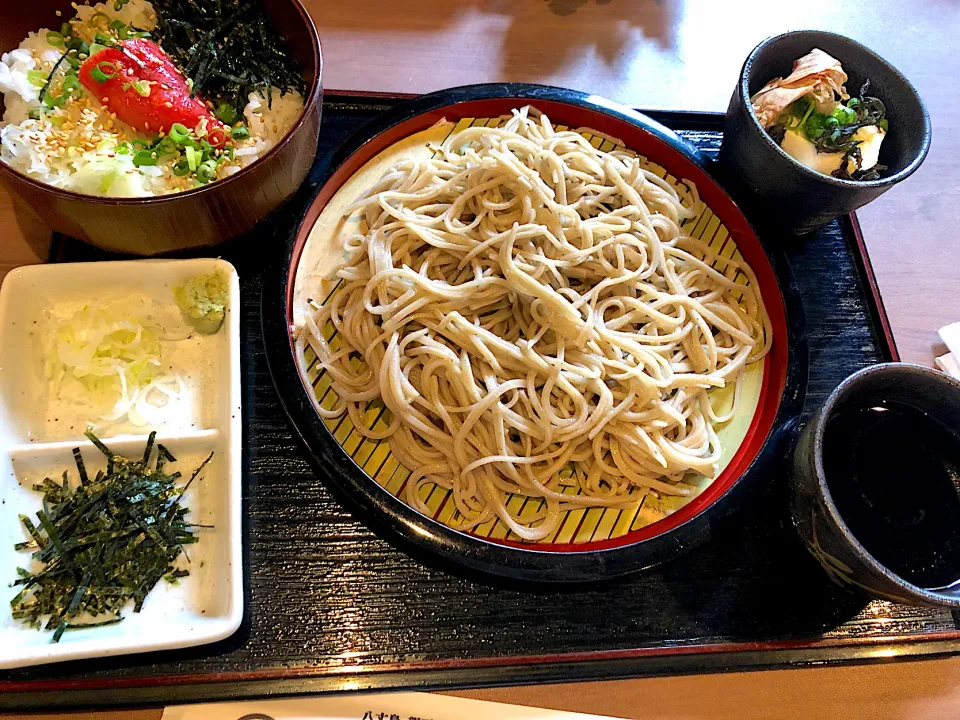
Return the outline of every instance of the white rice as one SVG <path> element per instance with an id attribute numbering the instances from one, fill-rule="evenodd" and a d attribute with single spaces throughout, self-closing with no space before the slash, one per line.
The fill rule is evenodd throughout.
<path id="1" fill-rule="evenodd" d="M 5 111 L 0 127 L 0 159 L 23 174 L 57 187 L 82 193 L 115 197 L 141 197 L 167 194 L 194 188 L 198 182 L 190 177 L 177 177 L 173 171 L 175 158 L 162 159 L 157 166 L 135 167 L 132 155 L 116 153 L 121 144 L 139 138 L 152 139 L 114 118 L 98 100 L 85 91 L 81 97 L 69 100 L 64 106 L 42 114 L 40 119 L 30 119 L 29 113 L 40 106 L 40 88 L 29 81 L 30 70 L 49 75 L 63 53 L 47 41 L 47 28 L 29 34 L 18 48 L 0 56 L 0 90 L 3 94 Z M 218 179 L 231 175 L 257 160 L 289 132 L 302 111 L 304 98 L 294 90 L 284 94 L 274 87 L 270 106 L 262 93 L 250 93 L 244 113 L 251 137 L 237 143 L 233 159 L 222 162 L 218 167 Z M 158 22 L 152 4 L 146 0 L 131 0 L 117 11 L 112 0 L 92 6 L 78 5 L 76 17 L 71 21 L 74 33 L 89 42 L 97 31 L 91 20 L 94 14 L 103 13 L 130 26 L 149 31 L 154 30 Z M 194 130 L 201 135 L 205 132 L 203 126 Z"/>

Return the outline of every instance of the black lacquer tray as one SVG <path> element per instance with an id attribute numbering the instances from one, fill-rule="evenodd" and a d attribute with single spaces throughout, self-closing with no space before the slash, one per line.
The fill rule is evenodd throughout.
<path id="1" fill-rule="evenodd" d="M 406 554 L 376 536 L 327 492 L 283 414 L 265 362 L 259 304 L 266 269 L 285 250 L 271 229 L 297 214 L 296 200 L 252 234 L 220 250 L 239 270 L 242 291 L 246 587 L 246 619 L 236 635 L 220 643 L 183 650 L 0 672 L 0 708 L 13 709 L 174 703 L 280 694 L 394 688 L 447 688 L 777 667 L 950 654 L 960 650 L 960 613 L 859 599 L 832 585 L 796 538 L 785 517 L 785 470 L 777 467 L 706 545 L 665 565 L 625 579 L 581 589 L 528 590 L 468 577 Z M 848 216 L 803 241 L 784 241 L 783 248 L 799 287 L 805 315 L 810 365 L 804 416 L 808 416 L 839 381 L 857 368 L 897 357 L 856 220 Z M 392 98 L 327 97 L 318 163 L 312 179 L 322 176 L 323 155 L 366 121 L 397 102 Z M 678 131 L 712 157 L 720 145 L 720 115 L 653 112 L 649 115 Z M 57 240 L 52 260 L 92 260 L 104 255 L 72 241 Z M 309 198 L 314 190 L 307 186 L 299 201 Z"/>

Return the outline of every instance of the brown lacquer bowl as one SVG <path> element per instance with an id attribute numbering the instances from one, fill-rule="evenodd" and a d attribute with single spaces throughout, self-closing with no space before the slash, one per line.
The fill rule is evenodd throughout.
<path id="1" fill-rule="evenodd" d="M 249 231 L 254 225 L 290 197 L 306 177 L 316 152 L 322 106 L 322 61 L 319 37 L 311 18 L 298 0 L 261 0 L 299 63 L 308 87 L 304 110 L 288 135 L 256 162 L 232 176 L 197 189 L 170 195 L 146 198 L 108 198 L 84 195 L 59 189 L 27 177 L 0 161 L 0 179 L 19 202 L 28 206 L 54 230 L 109 250 L 140 255 L 153 255 L 221 243 Z M 29 33 L 43 27 L 58 29 L 64 18 L 74 15 L 70 0 L 35 0 L 6 4 L 0 28 L 0 53 L 16 48 Z"/>

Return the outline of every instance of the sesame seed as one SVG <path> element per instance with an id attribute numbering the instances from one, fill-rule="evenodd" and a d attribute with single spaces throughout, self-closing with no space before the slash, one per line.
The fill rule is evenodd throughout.
<path id="1" fill-rule="evenodd" d="M 57 17 L 61 17 L 62 15 L 62 11 L 56 9 L 55 14 Z"/>
<path id="2" fill-rule="evenodd" d="M 108 96 L 104 96 L 102 99 L 103 104 L 104 103 L 107 103 L 109 99 Z"/>
<path id="3" fill-rule="evenodd" d="M 170 101 L 164 103 L 164 106 L 168 108 L 172 108 L 173 106 L 172 102 L 168 102 Z"/>

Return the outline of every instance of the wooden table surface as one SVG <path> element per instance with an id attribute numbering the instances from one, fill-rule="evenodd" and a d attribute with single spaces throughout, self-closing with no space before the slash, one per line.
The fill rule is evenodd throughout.
<path id="1" fill-rule="evenodd" d="M 861 223 L 902 359 L 929 365 L 938 350 L 937 327 L 960 319 L 960 244 L 955 235 L 960 222 L 960 50 L 960 1 L 948 0 L 813 0 L 782 4 L 760 0 L 304 0 L 320 28 L 325 60 L 324 84 L 327 89 L 419 93 L 461 84 L 497 81 L 543 82 L 587 91 L 642 108 L 724 110 L 744 57 L 763 37 L 792 29 L 824 29 L 851 36 L 884 55 L 916 85 L 933 118 L 933 146 L 925 164 L 914 176 L 860 212 Z M 960 718 L 960 658 L 895 664 L 667 678 L 469 692 L 471 697 L 640 718 L 873 718 Z M 43 260 L 49 239 L 44 223 L 0 188 L 0 275 L 13 266 Z M 160 715 L 155 710 L 113 716 L 152 720 Z"/>

